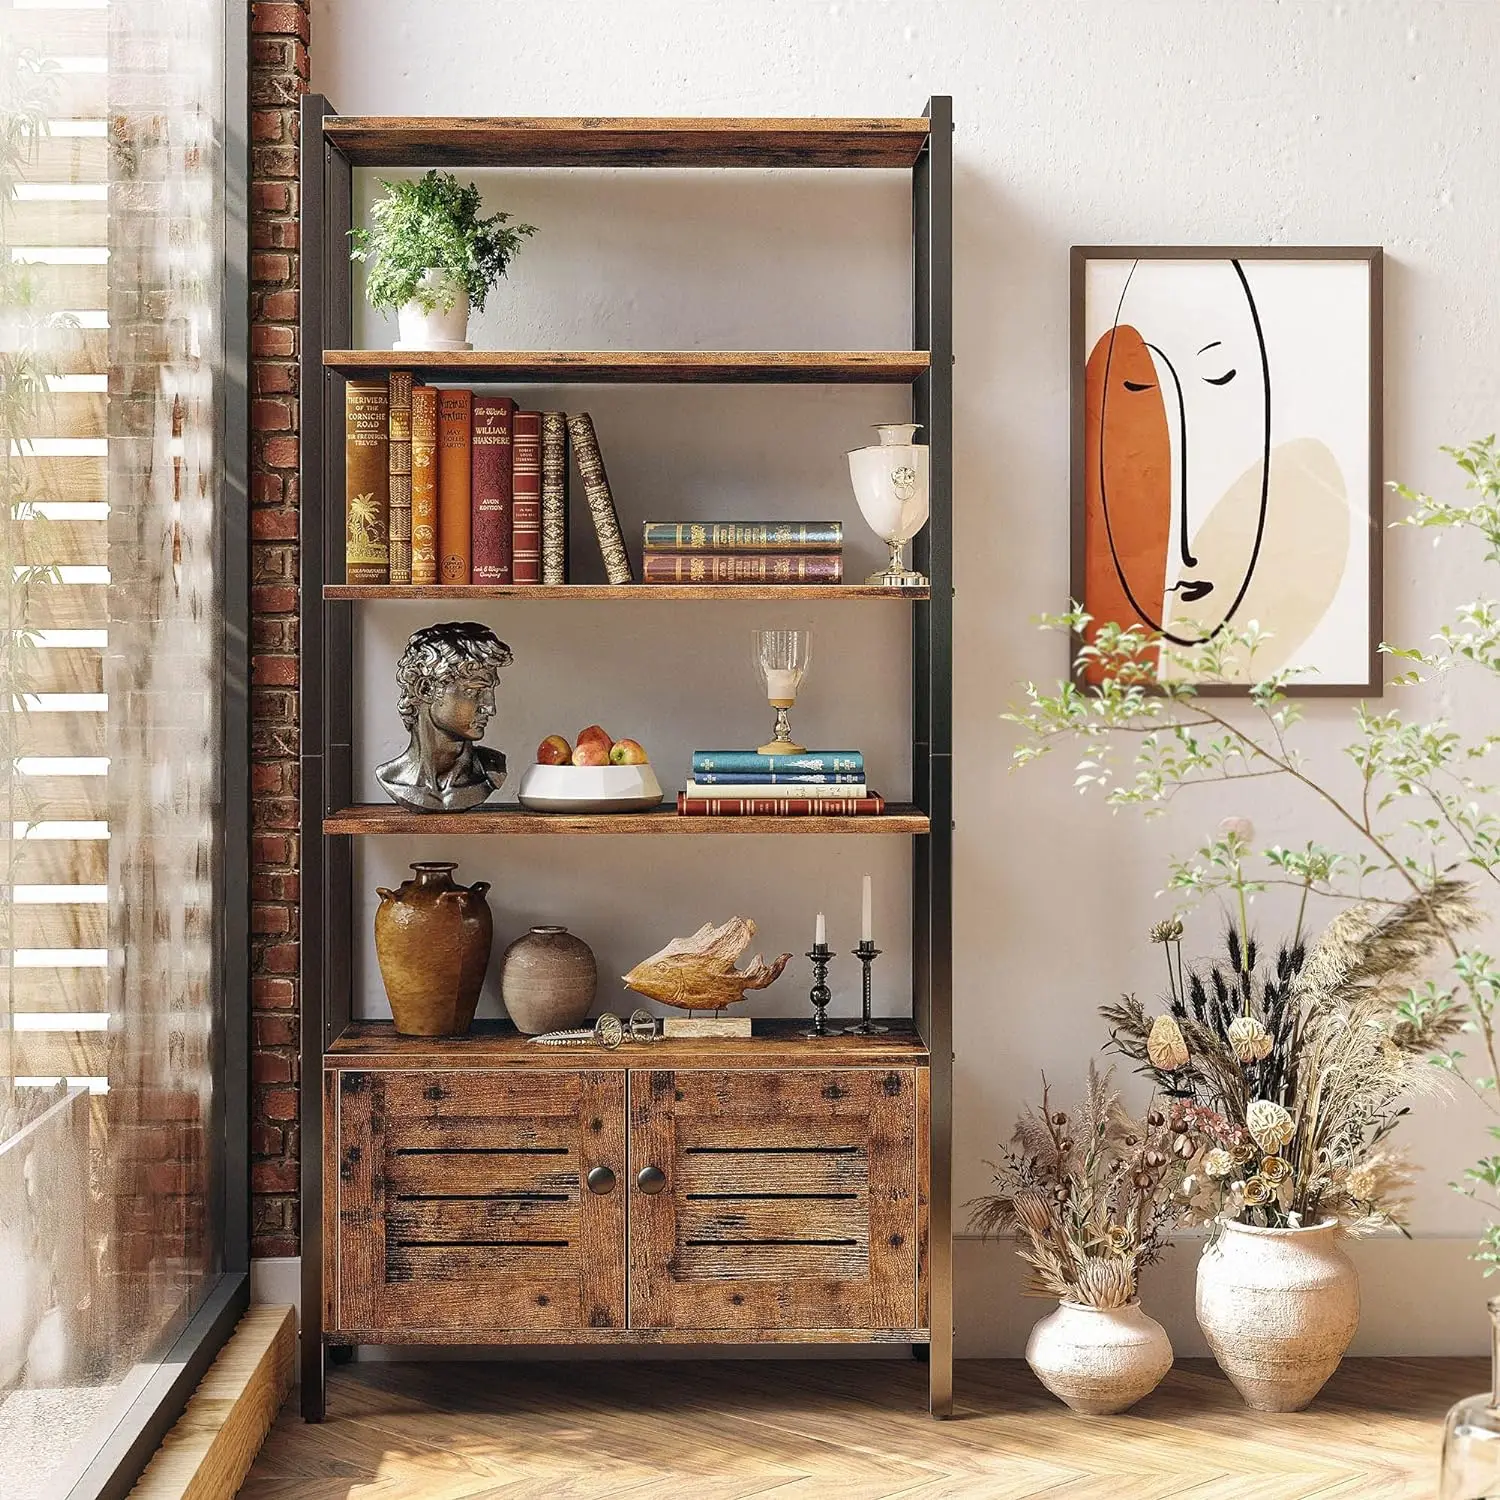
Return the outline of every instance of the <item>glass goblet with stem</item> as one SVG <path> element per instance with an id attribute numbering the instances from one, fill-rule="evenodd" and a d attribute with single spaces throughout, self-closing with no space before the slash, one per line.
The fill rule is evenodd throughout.
<path id="1" fill-rule="evenodd" d="M 795 702 L 802 681 L 810 665 L 811 631 L 807 629 L 758 630 L 752 632 L 751 655 L 754 668 L 765 688 L 768 701 L 775 711 L 773 739 L 757 748 L 762 755 L 802 754 L 806 748 L 793 740 L 787 714 Z"/>

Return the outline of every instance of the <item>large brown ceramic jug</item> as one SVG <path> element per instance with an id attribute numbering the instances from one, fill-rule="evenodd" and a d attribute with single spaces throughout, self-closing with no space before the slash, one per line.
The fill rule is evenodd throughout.
<path id="1" fill-rule="evenodd" d="M 485 900 L 487 881 L 464 887 L 451 880 L 456 864 L 449 862 L 412 863 L 415 878 L 403 882 L 398 891 L 377 888 L 381 901 L 375 920 L 376 950 L 397 1033 L 408 1036 L 439 1036 L 463 1034 L 471 1025 L 490 955 L 493 932 L 491 914 Z"/>

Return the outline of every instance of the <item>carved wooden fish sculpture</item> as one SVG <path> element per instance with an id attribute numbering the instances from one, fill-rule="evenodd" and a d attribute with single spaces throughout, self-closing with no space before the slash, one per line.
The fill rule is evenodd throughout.
<path id="1" fill-rule="evenodd" d="M 779 977 L 792 955 L 783 953 L 769 967 L 759 954 L 745 971 L 737 971 L 733 965 L 752 940 L 757 928 L 752 920 L 735 917 L 717 928 L 708 922 L 690 937 L 673 940 L 622 977 L 629 988 L 663 1003 L 690 1010 L 718 1010 L 743 998 L 746 990 L 766 988 Z"/>

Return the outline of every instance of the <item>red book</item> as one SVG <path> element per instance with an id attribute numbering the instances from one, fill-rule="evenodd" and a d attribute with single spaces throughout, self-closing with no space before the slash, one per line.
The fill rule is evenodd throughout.
<path id="1" fill-rule="evenodd" d="M 642 578 L 645 583 L 678 584 L 818 583 L 835 584 L 843 580 L 842 552 L 808 553 L 770 553 L 646 552 L 643 561 Z"/>
<path id="2" fill-rule="evenodd" d="M 884 799 L 875 794 L 860 798 L 806 797 L 728 797 L 691 797 L 679 792 L 677 800 L 678 814 L 682 816 L 744 816 L 767 817 L 798 816 L 865 816 L 882 814 L 885 809 Z"/>
<path id="3" fill-rule="evenodd" d="M 518 584 L 539 584 L 541 580 L 542 459 L 542 414 L 534 411 L 517 411 L 514 417 L 513 560 L 514 582 Z"/>
<path id="4" fill-rule="evenodd" d="M 473 402 L 472 443 L 472 582 L 477 585 L 500 585 L 522 580 L 513 577 L 512 538 L 512 472 L 514 400 L 510 397 L 476 393 Z"/>

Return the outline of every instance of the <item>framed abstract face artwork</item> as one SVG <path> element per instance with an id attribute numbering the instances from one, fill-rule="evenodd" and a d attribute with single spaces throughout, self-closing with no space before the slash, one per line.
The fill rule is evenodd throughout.
<path id="1" fill-rule="evenodd" d="M 1090 617 L 1089 640 L 1107 623 L 1145 627 L 1151 639 L 1136 658 L 1159 680 L 1196 678 L 1202 691 L 1239 692 L 1273 673 L 1289 671 L 1288 691 L 1309 694 L 1378 694 L 1381 588 L 1381 251 L 1377 249 L 1075 247 L 1072 252 L 1072 339 L 1073 597 Z M 1098 664 L 1078 663 L 1080 681 L 1097 681 Z M 1199 678 L 1206 657 L 1216 664 L 1211 678 Z"/>

